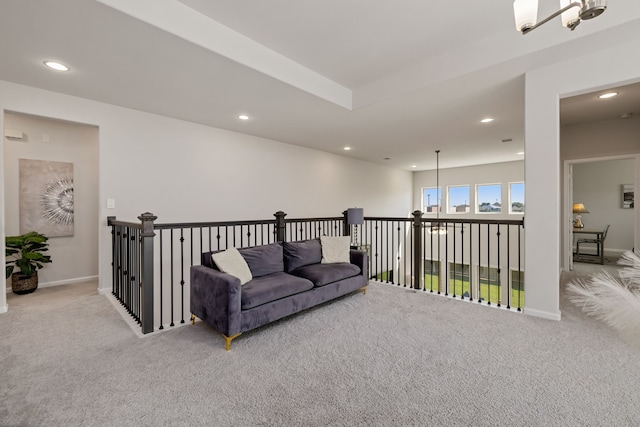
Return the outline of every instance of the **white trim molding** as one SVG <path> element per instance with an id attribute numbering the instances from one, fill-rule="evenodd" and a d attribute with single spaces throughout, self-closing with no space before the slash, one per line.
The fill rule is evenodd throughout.
<path id="1" fill-rule="evenodd" d="M 523 311 L 524 314 L 549 320 L 560 321 L 561 319 L 561 313 L 559 312 L 555 313 L 551 312 L 538 310 L 530 308 L 526 308 L 526 305 Z"/>

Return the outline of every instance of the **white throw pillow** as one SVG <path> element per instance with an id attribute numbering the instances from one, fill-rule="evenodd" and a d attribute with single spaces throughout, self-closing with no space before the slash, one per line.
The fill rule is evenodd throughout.
<path id="1" fill-rule="evenodd" d="M 236 248 L 228 248 L 230 249 L 210 255 L 213 261 L 220 271 L 236 277 L 240 279 L 241 285 L 243 285 L 252 279 L 252 275 L 247 263 Z"/>
<path id="2" fill-rule="evenodd" d="M 322 263 L 350 263 L 350 236 L 320 236 L 322 252 Z"/>

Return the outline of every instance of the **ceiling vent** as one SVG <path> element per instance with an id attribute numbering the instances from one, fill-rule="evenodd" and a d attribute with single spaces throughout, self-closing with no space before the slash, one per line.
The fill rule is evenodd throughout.
<path id="1" fill-rule="evenodd" d="M 513 142 L 513 139 L 511 138 L 505 138 L 507 139 L 503 139 L 499 140 L 503 143 L 506 143 Z"/>

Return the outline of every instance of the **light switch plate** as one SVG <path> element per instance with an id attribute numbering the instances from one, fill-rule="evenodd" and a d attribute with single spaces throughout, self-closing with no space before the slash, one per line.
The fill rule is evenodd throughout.
<path id="1" fill-rule="evenodd" d="M 107 209 L 115 209 L 115 199 L 107 199 Z"/>

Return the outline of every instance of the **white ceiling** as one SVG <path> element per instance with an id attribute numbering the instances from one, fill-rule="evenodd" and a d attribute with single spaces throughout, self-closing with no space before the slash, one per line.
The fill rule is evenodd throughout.
<path id="1" fill-rule="evenodd" d="M 640 38 L 640 3 L 636 0 L 614 0 L 602 17 L 582 23 L 573 33 L 561 26 L 557 18 L 524 37 L 515 30 L 511 0 L 489 0 L 460 3 L 413 0 L 248 0 L 240 1 L 183 0 L 1 0 L 0 5 L 0 79 L 200 123 L 409 170 L 435 169 L 435 149 L 441 149 L 440 164 L 444 168 L 522 159 L 524 124 L 524 72 L 533 68 Z M 616 111 L 640 113 L 638 90 L 608 101 L 608 108 L 582 107 L 584 102 L 562 102 L 563 124 L 602 119 Z M 54 73 L 41 65 L 45 59 L 55 59 L 72 67 L 69 73 Z M 540 19 L 559 8 L 556 0 L 540 0 Z M 236 119 L 239 113 L 247 113 L 253 118 L 245 123 Z M 496 121 L 483 126 L 478 121 L 489 115 Z M 613 108 L 616 102 L 632 100 L 628 105 Z"/>

